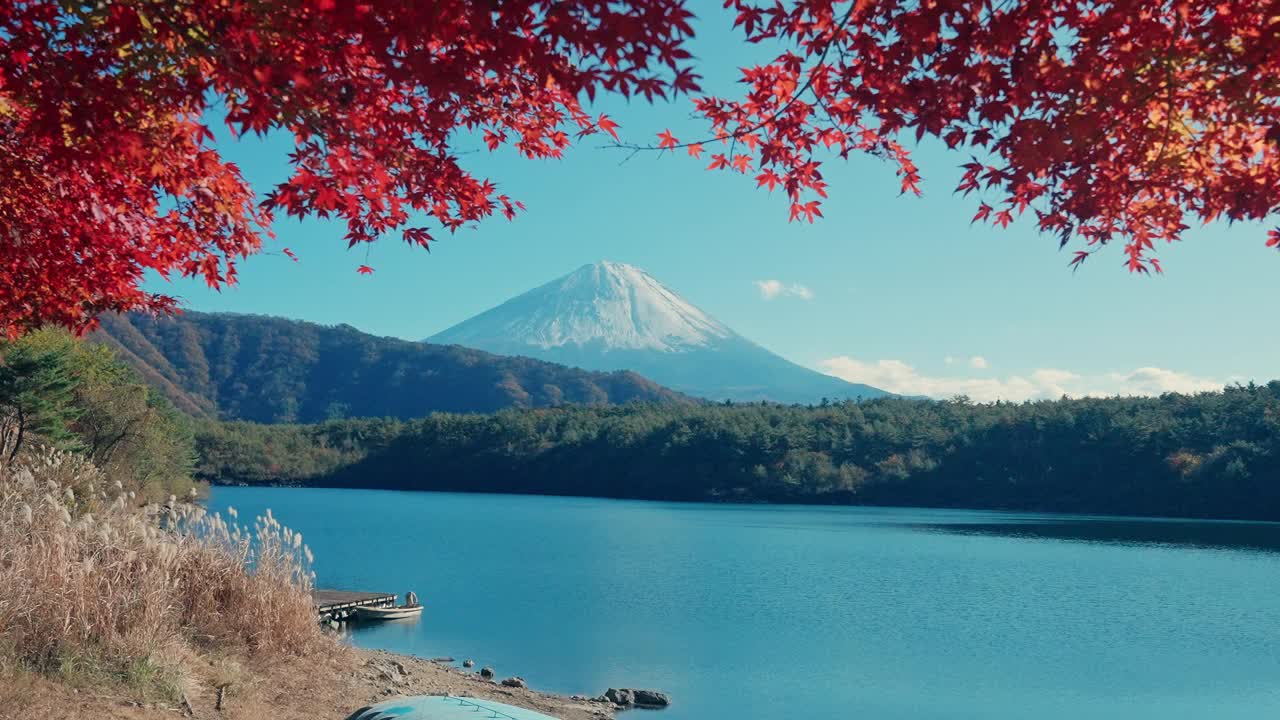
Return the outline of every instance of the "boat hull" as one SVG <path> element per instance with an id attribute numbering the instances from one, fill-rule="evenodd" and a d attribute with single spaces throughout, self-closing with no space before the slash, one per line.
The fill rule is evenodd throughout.
<path id="1" fill-rule="evenodd" d="M 420 617 L 424 607 L 420 605 L 413 607 L 357 607 L 355 611 L 357 618 L 361 620 L 388 620 L 412 618 Z"/>

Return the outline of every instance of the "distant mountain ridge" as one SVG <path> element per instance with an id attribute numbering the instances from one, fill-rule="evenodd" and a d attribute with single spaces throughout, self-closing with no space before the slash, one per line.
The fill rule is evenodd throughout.
<path id="1" fill-rule="evenodd" d="M 330 327 L 276 317 L 188 312 L 179 316 L 157 318 L 141 315 L 107 315 L 92 338 L 110 345 L 150 383 L 166 394 L 181 410 L 199 417 L 275 422 L 314 422 L 336 417 L 418 417 L 434 412 L 490 412 L 510 407 L 548 407 L 566 404 L 614 404 L 634 401 L 689 402 L 687 398 L 633 372 L 592 372 L 522 357 L 503 357 L 473 349 L 432 345 L 369 335 L 348 326 Z"/>
<path id="2" fill-rule="evenodd" d="M 595 370 L 632 370 L 681 392 L 714 400 L 816 403 L 825 397 L 833 400 L 883 397 L 890 394 L 870 386 L 852 383 L 797 365 L 740 336 L 641 269 L 621 263 L 604 261 L 584 266 L 428 338 L 428 342 L 465 346 L 505 355 L 525 356 Z"/>

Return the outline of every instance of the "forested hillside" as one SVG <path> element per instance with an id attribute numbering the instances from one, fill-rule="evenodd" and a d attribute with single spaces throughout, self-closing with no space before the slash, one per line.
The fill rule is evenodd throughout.
<path id="1" fill-rule="evenodd" d="M 94 338 L 111 346 L 145 378 L 184 411 L 198 417 L 274 422 L 313 422 L 342 417 L 419 417 L 435 411 L 490 412 L 511 407 L 548 407 L 566 404 L 604 404 L 636 401 L 687 402 L 687 398 L 631 372 L 590 372 L 521 357 L 504 357 L 460 347 L 433 345 L 372 336 L 346 326 L 329 327 L 274 317 L 189 312 L 176 317 L 106 316 Z"/>
<path id="2" fill-rule="evenodd" d="M 486 416 L 438 414 L 414 421 L 352 420 L 310 425 L 265 426 L 246 423 L 207 424 L 198 431 L 202 475 L 215 482 L 304 484 L 357 487 L 585 495 L 629 498 L 909 505 L 1280 520 L 1280 382 L 1188 396 L 1064 400 L 992 405 L 895 399 L 812 407 L 767 405 L 661 405 L 509 411 Z"/>

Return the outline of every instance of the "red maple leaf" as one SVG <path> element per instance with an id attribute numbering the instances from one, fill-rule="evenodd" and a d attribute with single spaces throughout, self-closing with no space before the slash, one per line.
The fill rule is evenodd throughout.
<path id="1" fill-rule="evenodd" d="M 811 201 L 806 203 L 793 203 L 791 207 L 791 213 L 790 220 L 794 221 L 798 219 L 802 216 L 811 224 L 815 221 L 815 217 L 823 217 L 818 201 Z"/>
<path id="2" fill-rule="evenodd" d="M 774 190 L 776 186 L 782 182 L 782 179 L 772 170 L 767 169 L 756 176 L 757 183 L 757 187 L 763 186 L 767 186 L 769 191 Z"/>
<path id="3" fill-rule="evenodd" d="M 620 139 L 615 130 L 620 125 L 604 114 L 601 114 L 596 123 L 597 127 L 611 135 L 616 140 Z"/>
<path id="4" fill-rule="evenodd" d="M 283 254 L 284 254 L 295 262 L 298 262 L 298 257 L 287 247 L 282 249 Z"/>
<path id="5" fill-rule="evenodd" d="M 374 269 L 367 265 L 360 265 L 357 269 L 357 273 L 361 274 L 370 275 L 374 273 Z"/>
<path id="6" fill-rule="evenodd" d="M 665 130 L 658 134 L 660 141 L 657 149 L 672 149 L 678 146 L 678 140 L 673 136 L 669 130 Z"/>

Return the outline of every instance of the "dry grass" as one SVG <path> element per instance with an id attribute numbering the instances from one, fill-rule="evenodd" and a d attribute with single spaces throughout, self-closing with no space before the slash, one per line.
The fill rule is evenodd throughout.
<path id="1" fill-rule="evenodd" d="M 169 504 L 138 507 L 128 491 L 76 456 L 47 451 L 27 458 L 22 465 L 0 469 L 0 611 L 0 671 L 35 672 L 73 686 L 102 687 L 115 684 L 144 699 L 171 700 L 185 695 L 186 664 L 202 653 L 245 656 L 298 655 L 327 642 L 320 636 L 310 598 L 310 553 L 300 537 L 267 515 L 248 528 L 171 497 Z"/>

